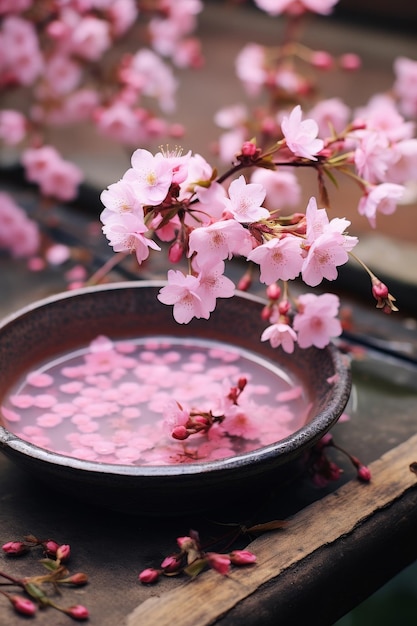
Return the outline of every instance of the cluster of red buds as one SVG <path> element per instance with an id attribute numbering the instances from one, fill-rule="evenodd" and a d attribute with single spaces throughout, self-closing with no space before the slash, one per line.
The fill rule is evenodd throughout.
<path id="1" fill-rule="evenodd" d="M 179 440 L 185 440 L 191 435 L 207 433 L 214 424 L 223 422 L 226 417 L 224 413 L 216 415 L 211 411 L 201 411 L 194 409 L 188 413 L 184 423 L 176 425 L 172 430 L 171 434 L 174 439 Z M 232 386 L 226 398 L 231 405 L 238 405 L 238 401 L 240 396 L 247 384 L 247 378 L 242 376 L 239 379 L 236 386 Z M 177 403 L 180 413 L 185 414 L 181 405 Z"/>
<path id="2" fill-rule="evenodd" d="M 332 447 L 345 455 L 356 469 L 357 473 L 357 478 L 362 482 L 370 482 L 371 478 L 371 473 L 368 467 L 362 463 L 359 459 L 348 452 L 336 444 L 331 434 L 327 433 L 313 448 L 309 465 L 309 470 L 315 484 L 321 487 L 326 485 L 331 481 L 337 480 L 341 477 L 342 470 L 338 465 L 328 458 L 325 452 L 328 448 Z"/>
<path id="3" fill-rule="evenodd" d="M 84 585 L 88 582 L 87 575 L 81 572 L 71 574 L 65 564 L 70 558 L 71 550 L 69 544 L 60 544 L 52 539 L 39 539 L 32 535 L 27 535 L 23 540 L 6 542 L 2 547 L 3 553 L 9 557 L 19 557 L 36 548 L 40 548 L 44 554 L 40 562 L 48 572 L 44 574 L 21 578 L 17 578 L 0 570 L 0 578 L 5 579 L 0 583 L 1 587 L 8 585 L 18 587 L 21 593 L 13 593 L 0 589 L 0 593 L 8 599 L 17 613 L 27 616 L 34 616 L 38 609 L 53 608 L 67 615 L 75 620 L 82 621 L 89 619 L 89 612 L 85 606 L 78 604 L 67 607 L 59 606 L 48 594 L 45 587 L 50 586 L 55 593 L 59 591 L 59 587 L 66 586 L 78 587 Z"/>
<path id="4" fill-rule="evenodd" d="M 256 556 L 251 552 L 247 550 L 234 550 L 228 553 L 220 553 L 203 550 L 201 546 L 198 533 L 192 529 L 188 536 L 181 537 L 177 538 L 177 542 L 179 551 L 164 558 L 158 569 L 153 567 L 144 569 L 139 575 L 139 581 L 144 584 L 149 584 L 157 582 L 161 575 L 171 576 L 178 575 L 183 573 L 193 578 L 209 567 L 224 575 L 229 574 L 232 565 L 241 566 L 254 564 L 256 561 Z"/>

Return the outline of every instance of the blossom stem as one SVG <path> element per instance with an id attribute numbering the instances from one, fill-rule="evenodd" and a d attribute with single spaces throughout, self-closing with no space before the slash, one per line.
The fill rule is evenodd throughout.
<path id="1" fill-rule="evenodd" d="M 106 261 L 86 282 L 86 286 L 90 286 L 92 285 L 99 284 L 112 269 L 126 258 L 129 253 L 127 252 L 121 252 L 115 254 Z"/>

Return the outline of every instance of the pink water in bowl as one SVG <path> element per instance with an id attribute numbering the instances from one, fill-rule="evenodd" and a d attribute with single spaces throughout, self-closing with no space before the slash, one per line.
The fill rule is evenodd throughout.
<path id="1" fill-rule="evenodd" d="M 11 389 L 1 409 L 8 429 L 23 439 L 43 448 L 68 456 L 92 461 L 128 465 L 168 465 L 213 460 L 235 456 L 281 440 L 306 424 L 310 408 L 302 386 L 292 375 L 253 353 L 224 344 L 208 340 L 161 337 L 115 341 L 101 335 L 85 348 L 62 356 L 38 367 Z M 221 414 L 230 390 L 243 376 L 248 381 L 238 400 L 238 405 L 223 421 L 212 426 L 207 433 L 193 435 L 181 442 L 171 437 L 179 409 L 205 411 Z"/>

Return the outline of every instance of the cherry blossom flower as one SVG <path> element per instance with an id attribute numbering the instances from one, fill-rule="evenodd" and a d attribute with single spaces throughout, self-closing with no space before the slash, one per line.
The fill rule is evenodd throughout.
<path id="1" fill-rule="evenodd" d="M 77 21 L 72 33 L 71 42 L 71 50 L 75 55 L 91 61 L 96 61 L 100 59 L 105 51 L 109 49 L 111 42 L 109 22 L 87 14 Z"/>
<path id="2" fill-rule="evenodd" d="M 370 131 L 361 133 L 360 142 L 355 151 L 354 157 L 355 163 L 359 176 L 372 183 L 382 182 L 385 180 L 387 172 L 390 166 L 395 160 L 395 154 L 392 150 L 390 144 L 386 135 L 379 132 Z"/>
<path id="3" fill-rule="evenodd" d="M 177 88 L 177 83 L 169 66 L 163 62 L 159 56 L 151 50 L 147 49 L 142 49 L 133 56 L 131 62 L 131 70 L 135 81 L 141 92 L 145 95 L 157 99 L 160 106 L 164 112 L 172 112 L 174 105 L 174 95 Z"/>
<path id="4" fill-rule="evenodd" d="M 248 232 L 239 222 L 231 219 L 215 222 L 208 226 L 194 229 L 190 234 L 189 243 L 189 256 L 196 254 L 197 265 L 201 269 L 206 269 L 211 267 L 226 259 L 231 259 L 234 253 L 238 251 L 244 254 L 245 250 L 250 250 L 252 246 Z"/>
<path id="5" fill-rule="evenodd" d="M 384 94 L 377 94 L 372 96 L 365 107 L 361 107 L 355 110 L 355 118 L 365 122 L 367 130 L 381 133 L 391 142 L 397 142 L 405 139 L 409 139 L 413 136 L 414 128 L 414 123 L 410 121 L 406 122 L 398 110 L 397 104 L 391 96 Z M 361 135 L 360 130 L 357 134 Z"/>
<path id="6" fill-rule="evenodd" d="M 24 211 L 14 200 L 8 193 L 0 192 L 0 248 L 8 251 L 13 258 L 22 258 L 29 257 L 37 253 L 40 243 L 40 235 L 37 223 L 29 218 Z"/>
<path id="7" fill-rule="evenodd" d="M 199 274 L 199 287 L 197 292 L 200 296 L 205 305 L 206 309 L 211 312 L 216 308 L 216 298 L 228 298 L 233 296 L 235 292 L 235 287 L 233 282 L 224 275 L 225 264 L 222 261 L 213 267 L 203 269 Z"/>
<path id="8" fill-rule="evenodd" d="M 248 255 L 247 259 L 260 264 L 261 271 L 260 278 L 261 282 L 269 285 L 279 280 L 291 280 L 297 277 L 301 270 L 303 263 L 303 255 L 299 238 L 289 235 L 284 237 L 272 239 L 257 247 Z"/>
<path id="9" fill-rule="evenodd" d="M 113 33 L 118 37 L 126 33 L 135 22 L 139 14 L 138 9 L 134 0 L 114 0 L 108 4 L 106 13 L 110 19 Z"/>
<path id="10" fill-rule="evenodd" d="M 174 270 L 168 270 L 168 284 L 161 289 L 158 295 L 158 300 L 165 304 L 174 305 L 173 310 L 174 319 L 179 323 L 188 323 L 193 317 L 209 319 L 210 313 L 204 303 L 199 292 L 200 280 L 196 277 L 189 274 L 185 275 L 180 271 Z"/>
<path id="11" fill-rule="evenodd" d="M 261 336 L 261 341 L 269 341 L 272 347 L 275 348 L 282 346 L 284 351 L 290 354 L 294 352 L 294 344 L 297 340 L 297 335 L 292 327 L 285 323 L 278 322 L 271 325 L 264 330 Z"/>
<path id="12" fill-rule="evenodd" d="M 269 170 L 260 168 L 253 171 L 250 179 L 252 183 L 260 184 L 265 188 L 266 194 L 266 198 L 265 203 L 270 211 L 273 211 L 285 208 L 290 208 L 298 206 L 301 199 L 301 186 L 294 173 L 285 169 Z"/>
<path id="13" fill-rule="evenodd" d="M 308 249 L 308 253 L 303 262 L 301 271 L 303 280 L 308 286 L 318 286 L 324 277 L 328 280 L 336 280 L 338 273 L 336 267 L 343 264 L 348 261 L 348 254 L 344 247 L 344 237 L 340 233 L 328 231 L 319 236 Z"/>
<path id="14" fill-rule="evenodd" d="M 143 220 L 144 214 L 142 205 L 139 201 L 132 185 L 126 180 L 123 179 L 113 184 L 109 185 L 108 189 L 104 190 L 101 194 L 100 198 L 105 208 L 101 214 L 100 218 L 104 224 L 107 220 L 107 219 L 116 214 L 122 214 L 130 212 L 136 215 Z"/>
<path id="15" fill-rule="evenodd" d="M 158 250 L 162 249 L 153 240 L 145 235 L 148 231 L 147 227 L 138 215 L 131 213 L 126 213 L 122 215 L 115 215 L 109 218 L 103 226 L 102 230 L 115 252 L 135 252 L 139 264 L 143 262 L 149 255 L 149 249 Z"/>
<path id="16" fill-rule="evenodd" d="M 18 16 L 12 15 L 4 17 L 1 25 L 2 47 L 4 58 L 4 64 L 14 80 L 19 84 L 26 86 L 32 85 L 39 76 L 43 69 L 43 58 L 40 50 L 35 28 L 31 22 Z"/>
<path id="17" fill-rule="evenodd" d="M 299 312 L 295 315 L 293 323 L 294 330 L 298 332 L 298 343 L 301 348 L 306 348 L 312 346 L 319 348 L 323 348 L 329 343 L 332 338 L 339 336 L 342 332 L 342 328 L 340 320 L 336 318 L 339 308 L 339 298 L 334 294 L 327 293 L 319 295 L 308 293 L 310 294 L 302 294 L 298 299 L 298 306 Z"/>
<path id="18" fill-rule="evenodd" d="M 405 184 L 413 179 L 415 171 L 417 170 L 417 139 L 413 138 L 395 143 L 392 148 L 395 155 L 395 160 L 389 169 L 389 183 Z"/>
<path id="19" fill-rule="evenodd" d="M 22 156 L 22 162 L 25 168 L 27 177 L 29 181 L 38 183 L 43 194 L 47 196 L 51 196 L 61 200 L 71 200 L 76 197 L 78 186 L 83 179 L 83 175 L 80 169 L 74 164 L 63 159 L 55 148 L 51 146 L 45 145 L 39 148 L 29 148 L 25 150 Z"/>
<path id="20" fill-rule="evenodd" d="M 346 228 L 351 224 L 348 220 L 341 218 L 334 218 L 329 222 L 326 210 L 317 208 L 316 200 L 311 197 L 306 211 L 307 225 L 307 235 L 305 247 L 307 252 L 301 270 L 303 281 L 310 286 L 317 286 L 324 278 L 334 281 L 337 277 L 337 266 L 344 264 L 348 261 L 348 252 L 357 244 L 357 238 L 345 234 Z"/>
<path id="21" fill-rule="evenodd" d="M 172 167 L 169 160 L 164 158 L 160 152 L 155 155 L 144 149 L 136 149 L 133 154 L 131 160 L 132 167 L 126 172 L 123 178 L 132 184 L 138 199 L 144 205 L 156 205 L 162 202 L 165 198 L 167 194 L 173 178 Z"/>
<path id="22" fill-rule="evenodd" d="M 316 156 L 323 148 L 324 144 L 322 140 L 317 138 L 318 132 L 318 126 L 316 121 L 312 119 L 302 120 L 302 112 L 301 108 L 298 104 L 291 112 L 289 116 L 284 117 L 281 124 L 281 128 L 288 147 L 295 155 L 312 160 L 317 160 Z"/>
<path id="23" fill-rule="evenodd" d="M 384 214 L 391 214 L 395 212 L 397 203 L 403 195 L 405 190 L 402 185 L 391 183 L 382 183 L 378 185 L 372 186 L 368 192 L 359 200 L 358 211 L 360 215 L 364 215 L 368 220 L 372 227 L 376 228 L 376 218 L 377 212 Z"/>
<path id="24" fill-rule="evenodd" d="M 350 108 L 339 98 L 321 99 L 309 112 L 309 116 L 317 122 L 319 130 L 320 137 L 325 138 L 333 135 L 334 132 L 339 133 L 345 129 L 348 123 L 351 113 Z"/>
<path id="25" fill-rule="evenodd" d="M 268 210 L 261 206 L 265 198 L 265 191 L 261 185 L 253 183 L 247 183 L 244 176 L 242 175 L 237 179 L 231 182 L 228 190 L 229 198 L 224 198 L 224 203 L 226 210 L 230 212 L 237 221 L 244 223 L 253 222 L 264 219 L 267 219 L 270 215 Z"/>
<path id="26" fill-rule="evenodd" d="M 237 76 L 244 84 L 249 94 L 256 95 L 259 93 L 261 88 L 266 82 L 268 75 L 265 65 L 265 50 L 263 46 L 254 43 L 250 43 L 245 46 L 238 55 L 235 62 Z M 216 119 L 217 123 L 219 123 L 219 118 Z"/>
<path id="27" fill-rule="evenodd" d="M 396 95 L 400 100 L 400 107 L 402 112 L 413 119 L 417 113 L 417 61 L 401 56 L 396 59 L 394 63 L 394 69 L 396 77 L 393 89 Z"/>
<path id="28" fill-rule="evenodd" d="M 21 142 L 25 138 L 26 132 L 26 126 L 27 124 L 25 116 L 21 113 L 12 109 L 4 109 L 0 111 L 0 140 L 4 141 L 8 145 L 15 145 Z"/>

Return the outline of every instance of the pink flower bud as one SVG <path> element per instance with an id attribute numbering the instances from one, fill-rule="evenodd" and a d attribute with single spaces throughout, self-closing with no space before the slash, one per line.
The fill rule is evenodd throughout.
<path id="1" fill-rule="evenodd" d="M 181 550 L 185 552 L 189 550 L 193 550 L 197 549 L 196 543 L 193 538 L 192 538 L 188 536 L 183 536 L 185 537 L 178 537 L 177 539 L 177 543 Z"/>
<path id="2" fill-rule="evenodd" d="M 291 308 L 291 305 L 289 301 L 288 300 L 284 300 L 279 303 L 278 308 L 280 315 L 287 315 Z"/>
<path id="3" fill-rule="evenodd" d="M 272 312 L 270 306 L 266 305 L 265 305 L 262 310 L 261 313 L 261 319 L 264 321 L 269 321 Z"/>
<path id="4" fill-rule="evenodd" d="M 68 578 L 68 582 L 72 584 L 77 586 L 81 586 L 87 584 L 88 580 L 88 578 L 86 574 L 81 572 L 79 572 L 72 575 Z"/>
<path id="5" fill-rule="evenodd" d="M 71 607 L 70 607 L 64 611 L 65 613 L 74 619 L 82 621 L 83 620 L 87 620 L 89 617 L 89 612 L 87 608 L 82 605 L 75 605 Z"/>
<path id="6" fill-rule="evenodd" d="M 231 560 L 229 556 L 227 555 L 216 553 L 207 553 L 206 555 L 209 566 L 214 569 L 222 575 L 226 575 L 229 573 Z"/>
<path id="7" fill-rule="evenodd" d="M 161 566 L 165 573 L 173 573 L 179 571 L 181 567 L 181 558 L 178 558 L 178 556 L 173 555 L 167 557 L 162 561 Z"/>
<path id="8" fill-rule="evenodd" d="M 61 544 L 56 551 L 56 559 L 62 562 L 67 560 L 69 559 L 71 550 L 69 545 L 67 544 Z"/>
<path id="9" fill-rule="evenodd" d="M 169 260 L 169 261 L 174 264 L 180 262 L 183 256 L 184 249 L 182 245 L 177 241 L 176 241 L 170 246 L 168 254 Z"/>
<path id="10" fill-rule="evenodd" d="M 247 550 L 233 550 L 229 555 L 231 563 L 235 565 L 245 565 L 255 563 L 257 559 L 255 555 L 251 552 Z"/>
<path id="11" fill-rule="evenodd" d="M 256 144 L 250 141 L 247 141 L 243 143 L 242 150 L 242 155 L 247 156 L 253 156 L 256 154 L 257 150 Z"/>
<path id="12" fill-rule="evenodd" d="M 333 58 L 328 52 L 324 51 L 314 51 L 311 57 L 311 62 L 313 66 L 319 69 L 328 70 L 332 68 L 334 63 Z"/>
<path id="13" fill-rule="evenodd" d="M 359 56 L 353 53 L 347 53 L 342 55 L 339 59 L 340 67 L 345 70 L 354 71 L 358 70 L 361 66 L 361 60 Z"/>
<path id="14" fill-rule="evenodd" d="M 37 609 L 36 605 L 30 600 L 17 595 L 11 595 L 5 594 L 12 604 L 16 612 L 24 615 L 31 616 L 35 614 Z"/>
<path id="15" fill-rule="evenodd" d="M 50 556 L 56 556 L 57 551 L 59 547 L 59 544 L 53 540 L 50 539 L 42 543 L 43 546 L 46 553 Z"/>
<path id="16" fill-rule="evenodd" d="M 28 547 L 25 543 L 16 541 L 11 541 L 6 543 L 2 546 L 2 550 L 7 554 L 13 556 L 18 556 L 23 554 L 28 551 Z"/>
<path id="17" fill-rule="evenodd" d="M 184 136 L 185 132 L 185 129 L 183 125 L 179 123 L 174 123 L 169 126 L 169 133 L 170 137 L 176 138 L 180 138 Z"/>
<path id="18" fill-rule="evenodd" d="M 373 281 L 372 289 L 372 293 L 375 298 L 375 299 L 379 300 L 380 299 L 384 299 L 388 297 L 389 293 L 388 287 L 383 283 L 377 279 Z"/>
<path id="19" fill-rule="evenodd" d="M 160 571 L 155 569 L 156 568 L 147 568 L 140 573 L 138 577 L 140 582 L 144 584 L 151 584 L 157 582 L 158 579 L 160 574 Z"/>
<path id="20" fill-rule="evenodd" d="M 242 391 L 244 390 L 248 382 L 246 377 L 245 376 L 241 376 L 238 381 L 238 385 L 237 385 L 239 390 Z"/>
<path id="21" fill-rule="evenodd" d="M 174 439 L 179 440 L 184 440 L 188 438 L 190 433 L 189 432 L 185 426 L 181 425 L 177 426 L 172 430 L 171 435 Z"/>
<path id="22" fill-rule="evenodd" d="M 239 281 L 238 280 L 237 288 L 242 291 L 246 291 L 250 288 L 252 281 L 251 277 L 249 274 L 245 274 L 245 275 L 241 277 Z"/>
<path id="23" fill-rule="evenodd" d="M 357 475 L 360 480 L 364 482 L 370 482 L 371 478 L 371 473 L 368 467 L 364 466 L 365 465 L 360 465 L 358 468 Z"/>
<path id="24" fill-rule="evenodd" d="M 281 289 L 277 283 L 273 283 L 267 287 L 266 293 L 268 298 L 273 301 L 278 300 L 281 296 Z"/>
<path id="25" fill-rule="evenodd" d="M 202 415 L 198 415 L 194 416 L 191 416 L 190 420 L 192 425 L 200 429 L 202 428 L 200 427 L 207 428 L 208 425 L 209 427 L 209 422 L 208 418 Z"/>

